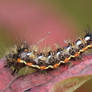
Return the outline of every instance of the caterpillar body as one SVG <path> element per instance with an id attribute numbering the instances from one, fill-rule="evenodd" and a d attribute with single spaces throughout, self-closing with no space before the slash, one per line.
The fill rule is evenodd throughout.
<path id="1" fill-rule="evenodd" d="M 88 33 L 82 38 L 80 38 L 74 42 L 70 43 L 67 43 L 69 44 L 65 47 L 61 48 L 57 48 L 56 50 L 52 51 L 50 51 L 46 53 L 41 52 L 39 53 L 34 50 L 33 50 L 25 43 L 20 43 L 20 45 L 16 45 L 13 52 L 12 50 L 6 57 L 7 61 L 7 65 L 10 67 L 12 64 L 15 68 L 16 65 L 18 70 L 19 69 L 22 67 L 27 66 L 38 69 L 42 70 L 53 69 L 57 68 L 58 67 L 63 63 L 65 63 L 69 62 L 72 58 L 76 58 L 77 57 L 82 53 L 86 51 L 88 49 L 92 48 L 92 35 Z"/>

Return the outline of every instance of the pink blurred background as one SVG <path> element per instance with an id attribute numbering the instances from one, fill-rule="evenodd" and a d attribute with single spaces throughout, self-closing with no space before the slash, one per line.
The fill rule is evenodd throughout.
<path id="1" fill-rule="evenodd" d="M 0 3 L 0 44 L 1 50 L 0 48 L 1 57 L 3 56 L 5 51 L 7 51 L 7 47 L 8 49 L 14 41 L 24 40 L 31 45 L 36 44 L 37 44 L 40 49 L 45 47 L 49 47 L 55 48 L 55 44 L 57 44 L 61 46 L 64 46 L 64 40 L 72 40 L 76 39 L 78 31 L 79 33 L 82 28 L 83 31 L 86 27 L 85 26 L 87 23 L 90 24 L 89 19 L 87 20 L 85 16 L 87 15 L 82 16 L 84 17 L 82 18 L 81 8 L 82 0 L 79 3 L 71 0 L 69 3 L 67 1 L 63 2 L 62 0 L 61 1 L 59 4 L 59 0 L 55 1 L 56 0 L 51 0 L 47 2 L 46 0 L 42 1 L 41 0 L 37 1 L 36 0 L 18 1 L 11 1 L 1 0 Z M 77 89 L 79 90 L 75 92 L 87 92 L 88 88 L 87 90 L 83 90 L 85 87 L 85 85 L 83 85 L 83 88 Z M 86 85 L 86 87 L 90 88 L 90 83 Z M 80 6 L 78 8 L 77 5 L 77 4 Z M 85 7 L 85 5 L 82 6 Z M 90 7 L 89 5 L 89 7 L 88 10 Z M 74 5 L 75 3 L 75 7 Z M 79 16 L 78 14 L 79 12 Z M 84 9 L 85 11 L 85 8 Z M 80 21 L 82 22 L 79 22 Z"/>

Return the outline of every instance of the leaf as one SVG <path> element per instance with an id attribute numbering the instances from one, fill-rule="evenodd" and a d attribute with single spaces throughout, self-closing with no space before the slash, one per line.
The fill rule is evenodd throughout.
<path id="1" fill-rule="evenodd" d="M 82 85 L 89 80 L 92 79 L 92 74 L 90 77 L 89 75 L 87 76 L 76 77 L 70 78 L 55 84 L 51 89 L 50 92 L 73 92 Z"/>
<path id="2" fill-rule="evenodd" d="M 67 65 L 63 66 L 65 65 L 60 66 L 58 69 L 53 70 L 43 73 L 38 72 L 34 72 L 28 75 L 19 77 L 15 79 L 15 81 L 14 79 L 16 76 L 15 77 L 10 74 L 10 71 L 7 69 L 3 67 L 5 60 L 6 59 L 2 59 L 0 62 L 0 90 L 2 90 L 8 85 L 11 80 L 14 80 L 12 83 L 10 86 L 12 86 L 6 89 L 11 91 L 8 92 L 13 92 L 10 90 L 13 90 L 15 92 L 58 92 L 56 91 L 61 92 L 72 92 L 82 85 L 84 83 L 90 79 L 92 78 L 92 56 L 91 54 L 87 56 L 83 56 L 83 59 L 82 60 L 72 61 L 71 62 L 72 65 L 71 66 Z M 26 91 L 27 90 L 29 91 Z"/>

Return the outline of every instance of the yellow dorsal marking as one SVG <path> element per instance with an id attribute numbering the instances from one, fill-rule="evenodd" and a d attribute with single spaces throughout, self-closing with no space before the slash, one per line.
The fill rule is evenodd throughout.
<path id="1" fill-rule="evenodd" d="M 91 44 L 86 47 L 91 48 L 92 46 L 92 44 Z"/>

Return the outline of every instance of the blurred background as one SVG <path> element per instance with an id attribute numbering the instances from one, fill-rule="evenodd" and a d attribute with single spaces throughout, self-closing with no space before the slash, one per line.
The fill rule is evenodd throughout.
<path id="1" fill-rule="evenodd" d="M 91 29 L 92 29 L 92 7 L 92 1 L 90 0 L 30 0 L 22 1 L 18 0 L 14 1 L 10 0 L 0 0 L 0 59 L 14 43 L 16 41 L 21 40 L 25 40 L 29 43 L 34 44 L 40 41 L 40 42 L 46 39 L 44 43 L 41 44 L 42 47 L 45 43 L 45 46 L 48 46 L 54 43 L 63 44 L 64 44 L 64 40 L 71 39 L 73 38 L 76 39 L 77 35 L 82 36 L 86 31 L 89 24 L 90 28 Z M 91 87 L 92 83 L 92 79 L 91 81 L 89 81 L 75 91 L 76 92 L 91 92 L 92 88 Z M 90 32 L 92 32 L 92 30 L 88 30 Z M 72 37 L 69 35 L 72 34 Z"/>

